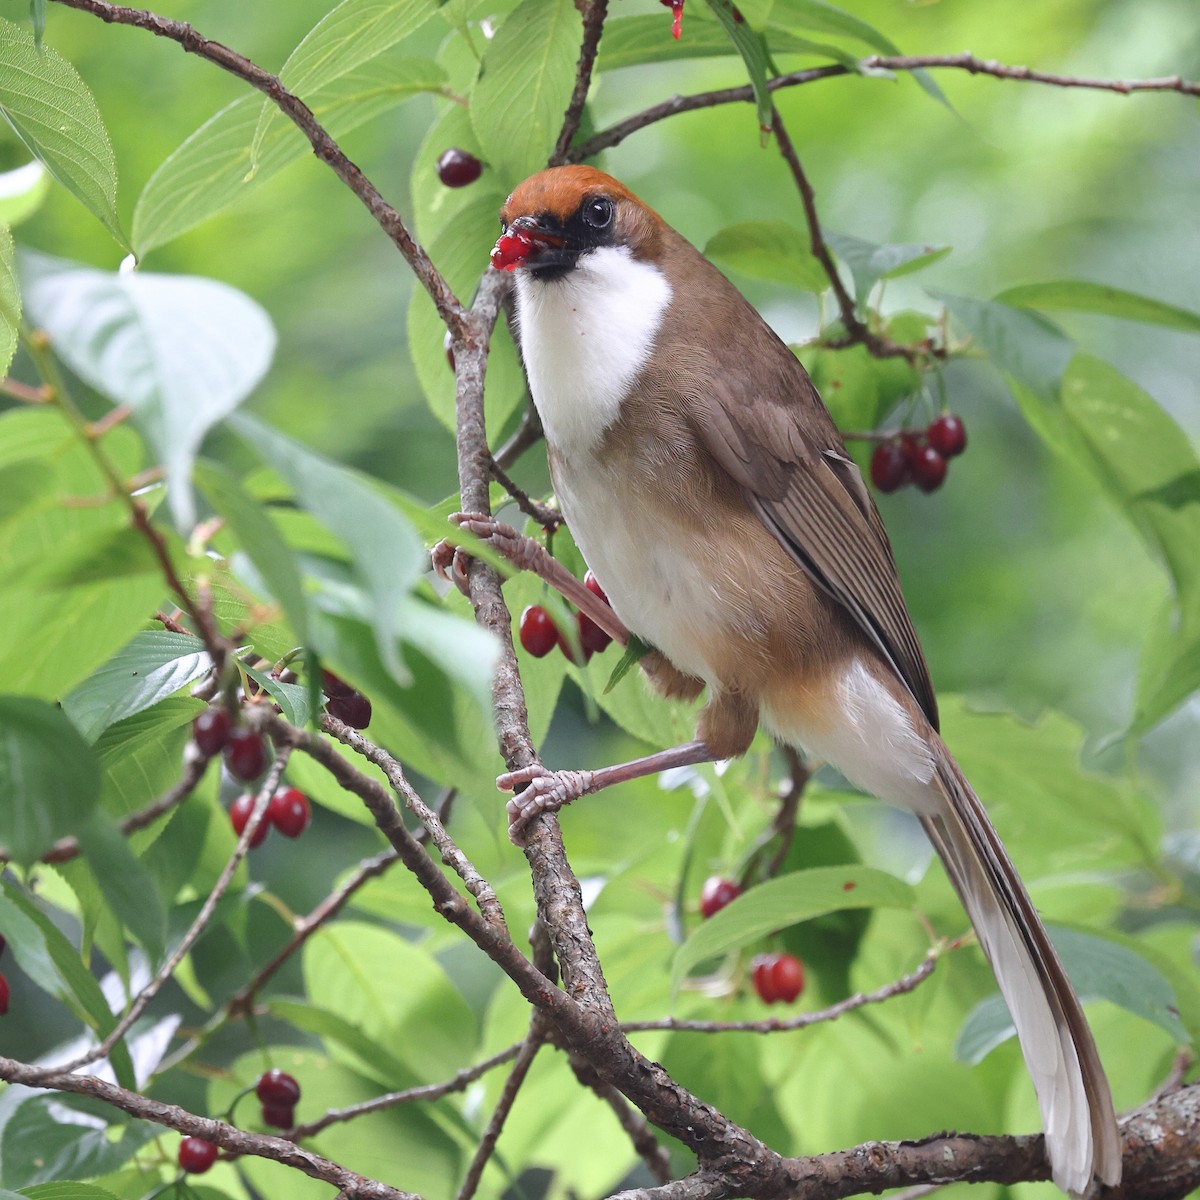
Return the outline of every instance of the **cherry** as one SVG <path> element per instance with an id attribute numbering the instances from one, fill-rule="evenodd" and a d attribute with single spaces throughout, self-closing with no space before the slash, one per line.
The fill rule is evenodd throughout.
<path id="1" fill-rule="evenodd" d="M 556 637 L 558 648 L 572 665 L 578 665 L 578 660 L 569 640 L 560 631 L 556 631 Z M 595 652 L 580 636 L 580 644 L 582 649 L 584 665 L 588 662 Z M 582 636 L 582 627 L 580 623 L 580 632 Z M 581 619 L 582 614 L 578 614 Z"/>
<path id="2" fill-rule="evenodd" d="M 178 1164 L 185 1173 L 198 1174 L 208 1171 L 214 1163 L 218 1155 L 218 1147 L 213 1143 L 197 1137 L 189 1136 L 182 1139 L 178 1152 Z"/>
<path id="3" fill-rule="evenodd" d="M 274 794 L 269 803 L 266 819 L 283 835 L 290 838 L 298 838 L 307 828 L 311 819 L 310 803 L 304 793 L 292 786 Z"/>
<path id="4" fill-rule="evenodd" d="M 527 653 L 537 658 L 545 657 L 558 642 L 558 632 L 548 612 L 540 604 L 526 607 L 520 618 L 519 633 L 521 643 Z"/>
<path id="5" fill-rule="evenodd" d="M 277 1068 L 272 1068 L 260 1076 L 255 1087 L 255 1094 L 262 1104 L 290 1108 L 294 1108 L 301 1098 L 300 1086 L 295 1078 Z"/>
<path id="6" fill-rule="evenodd" d="M 752 968 L 752 980 L 759 998 L 765 1003 L 770 1004 L 779 1001 L 791 1004 L 803 990 L 805 980 L 803 966 L 799 959 L 789 953 L 756 956 Z"/>
<path id="7" fill-rule="evenodd" d="M 602 652 L 613 641 L 612 637 L 581 611 L 578 615 L 578 630 L 581 645 L 588 655 Z"/>
<path id="8" fill-rule="evenodd" d="M 293 1106 L 272 1104 L 264 1104 L 262 1108 L 262 1118 L 264 1123 L 270 1126 L 282 1129 L 291 1128 L 295 1123 L 294 1111 Z"/>
<path id="9" fill-rule="evenodd" d="M 719 876 L 712 876 L 704 882 L 700 895 L 700 910 L 704 918 L 708 919 L 742 894 L 742 889 L 735 881 Z"/>
<path id="10" fill-rule="evenodd" d="M 942 485 L 947 472 L 947 460 L 931 445 L 924 445 L 917 449 L 910 461 L 913 480 L 917 487 L 927 493 L 934 491 Z"/>
<path id="11" fill-rule="evenodd" d="M 468 151 L 456 147 L 452 147 L 444 151 L 437 160 L 436 169 L 439 179 L 444 186 L 455 188 L 466 186 L 476 181 L 482 173 L 483 165 L 479 159 Z"/>
<path id="12" fill-rule="evenodd" d="M 371 702 L 366 696 L 358 692 L 354 692 L 347 696 L 331 698 L 326 707 L 329 714 L 353 729 L 362 730 L 369 726 L 373 713 Z"/>
<path id="13" fill-rule="evenodd" d="M 599 583 L 595 575 L 590 568 L 585 572 L 584 585 L 597 596 L 607 604 L 609 601 L 607 595 Z"/>
<path id="14" fill-rule="evenodd" d="M 491 266 L 499 270 L 514 270 L 525 262 L 534 244 L 532 239 L 519 230 L 508 229 L 504 232 L 495 244 L 490 257 Z"/>
<path id="15" fill-rule="evenodd" d="M 6 1015 L 9 1007 L 10 991 L 8 982 L 3 973 L 0 973 L 0 1016 Z"/>
<path id="16" fill-rule="evenodd" d="M 963 453 L 966 446 L 966 431 L 961 418 L 951 413 L 944 413 L 935 419 L 929 426 L 926 432 L 928 443 L 944 458 L 954 457 Z"/>
<path id="17" fill-rule="evenodd" d="M 192 724 L 192 737 L 197 746 L 206 757 L 212 757 L 224 748 L 230 735 L 232 724 L 231 716 L 224 708 L 207 708 L 197 715 Z"/>
<path id="18" fill-rule="evenodd" d="M 878 490 L 885 493 L 891 493 L 907 482 L 910 476 L 910 468 L 908 458 L 900 442 L 895 439 L 878 443 L 871 458 L 870 469 L 872 481 Z"/>
<path id="19" fill-rule="evenodd" d="M 261 776 L 266 768 L 267 760 L 265 745 L 261 733 L 247 729 L 236 729 L 230 733 L 225 750 L 225 764 L 230 773 L 236 778 L 244 782 L 250 782 Z"/>
<path id="20" fill-rule="evenodd" d="M 229 810 L 230 823 L 236 835 L 240 838 L 247 825 L 254 810 L 256 799 L 254 793 L 244 793 L 235 800 Z M 270 829 L 270 815 L 268 810 L 259 824 L 249 844 L 252 849 L 262 844 Z"/>
<path id="21" fill-rule="evenodd" d="M 330 670 L 322 669 L 322 689 L 329 699 L 345 697 L 354 694 L 355 689 Z"/>

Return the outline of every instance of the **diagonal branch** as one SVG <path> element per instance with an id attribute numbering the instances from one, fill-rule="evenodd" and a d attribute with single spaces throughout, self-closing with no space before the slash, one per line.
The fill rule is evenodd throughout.
<path id="1" fill-rule="evenodd" d="M 576 72 L 575 84 L 554 151 L 549 159 L 549 166 L 562 165 L 570 160 L 570 145 L 578 130 L 590 87 L 592 74 L 607 12 L 608 0 L 590 0 L 584 11 L 583 24 L 583 37 Z"/>
<path id="2" fill-rule="evenodd" d="M 223 44 L 206 38 L 187 22 L 166 18 L 153 12 L 109 3 L 105 0 L 55 0 L 65 6 L 86 12 L 105 22 L 136 27 L 179 44 L 186 51 L 211 62 L 248 83 L 275 104 L 307 137 L 317 158 L 326 163 L 355 194 L 406 259 L 417 278 L 429 294 L 445 324 L 456 334 L 460 332 L 465 314 L 461 304 L 399 214 L 314 117 L 309 107 L 282 84 L 279 78 Z"/>

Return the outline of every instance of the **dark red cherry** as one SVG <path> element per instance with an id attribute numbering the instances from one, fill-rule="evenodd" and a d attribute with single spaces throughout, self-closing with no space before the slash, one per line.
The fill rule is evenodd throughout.
<path id="1" fill-rule="evenodd" d="M 262 1104 L 282 1106 L 293 1108 L 297 1105 L 301 1097 L 301 1090 L 297 1080 L 289 1074 L 277 1068 L 272 1068 L 260 1076 L 255 1087 L 255 1094 Z"/>
<path id="2" fill-rule="evenodd" d="M 805 980 L 803 966 L 799 959 L 787 953 L 762 955 L 755 958 L 752 970 L 752 978 L 755 989 L 760 999 L 769 1004 L 777 1002 L 791 1003 L 802 993 Z"/>
<path id="3" fill-rule="evenodd" d="M 558 642 L 558 632 L 548 612 L 540 605 L 526 607 L 520 618 L 519 633 L 521 643 L 527 653 L 537 658 L 546 657 Z"/>
<path id="4" fill-rule="evenodd" d="M 932 445 L 926 445 L 919 448 L 911 461 L 911 468 L 913 480 L 917 487 L 927 493 L 934 491 L 942 485 L 947 473 L 947 461 Z"/>
<path id="5" fill-rule="evenodd" d="M 741 888 L 735 881 L 719 876 L 712 876 L 704 882 L 700 895 L 700 909 L 704 918 L 708 919 L 743 893 Z"/>
<path id="6" fill-rule="evenodd" d="M 210 1169 L 217 1159 L 218 1153 L 218 1145 L 196 1137 L 189 1136 L 182 1139 L 178 1151 L 178 1165 L 185 1173 L 200 1174 Z"/>
<path id="7" fill-rule="evenodd" d="M 962 454 L 965 449 L 967 440 L 964 424 L 959 417 L 951 413 L 944 413 L 935 419 L 929 426 L 927 432 L 927 440 L 932 447 L 946 459 Z"/>
<path id="8" fill-rule="evenodd" d="M 444 151 L 437 160 L 436 169 L 439 179 L 444 186 L 455 188 L 466 186 L 476 181 L 482 173 L 483 164 L 476 156 L 461 148 L 453 147 Z"/>
<path id="9" fill-rule="evenodd" d="M 230 805 L 229 816 L 231 825 L 236 835 L 240 838 L 247 825 L 254 810 L 256 799 L 254 793 L 243 793 Z M 268 811 L 260 821 L 249 845 L 254 848 L 262 844 L 268 834 L 271 822 Z"/>
<path id="10" fill-rule="evenodd" d="M 311 820 L 311 810 L 309 801 L 303 792 L 293 787 L 288 787 L 276 793 L 270 800 L 266 818 L 280 833 L 289 838 L 298 838 L 307 828 Z"/>
<path id="11" fill-rule="evenodd" d="M 227 768 L 234 777 L 244 782 L 254 781 L 262 775 L 267 765 L 267 754 L 262 734 L 249 729 L 235 729 L 229 735 L 224 757 Z"/>
<path id="12" fill-rule="evenodd" d="M 873 453 L 870 465 L 870 470 L 872 481 L 878 490 L 885 493 L 891 493 L 904 484 L 910 477 L 910 470 L 907 455 L 898 440 L 888 440 L 878 444 Z"/>
<path id="13" fill-rule="evenodd" d="M 212 757 L 224 748 L 230 735 L 233 723 L 228 711 L 222 708 L 207 708 L 196 716 L 192 724 L 192 737 L 197 746 L 206 757 Z"/>

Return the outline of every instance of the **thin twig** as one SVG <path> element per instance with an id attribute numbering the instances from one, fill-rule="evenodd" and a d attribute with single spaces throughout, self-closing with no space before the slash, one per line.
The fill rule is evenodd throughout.
<path id="1" fill-rule="evenodd" d="M 517 1057 L 527 1043 L 523 1040 L 469 1068 L 463 1069 L 450 1079 L 440 1083 L 419 1086 L 383 1095 L 357 1105 L 330 1110 L 317 1120 L 297 1126 L 281 1135 L 298 1141 L 316 1134 L 333 1124 L 350 1120 L 375 1112 L 413 1102 L 433 1101 L 462 1090 L 493 1069 Z"/>
<path id="2" fill-rule="evenodd" d="M 383 771 L 393 789 L 421 824 L 446 864 L 458 874 L 477 903 L 481 914 L 489 923 L 505 928 L 504 914 L 494 890 L 449 835 L 436 812 L 426 804 L 406 778 L 402 765 L 389 753 L 334 717 L 324 713 L 320 720 L 321 728 Z"/>
<path id="3" fill-rule="evenodd" d="M 487 1127 L 480 1141 L 459 1191 L 456 1200 L 471 1200 L 477 1189 L 485 1169 L 493 1154 L 503 1128 L 536 1056 L 545 1041 L 538 1031 L 536 1018 L 528 1035 L 520 1047 L 513 1065 Z"/>
<path id="4" fill-rule="evenodd" d="M 855 994 L 824 1009 L 802 1014 L 786 1019 L 766 1019 L 759 1021 L 728 1022 L 724 1021 L 695 1021 L 670 1018 L 622 1023 L 621 1028 L 626 1033 L 655 1030 L 708 1033 L 747 1032 L 765 1034 L 795 1030 L 834 1020 L 852 1011 L 913 991 L 932 974 L 938 961 L 939 952 L 930 953 L 914 971 L 872 992 Z"/>
<path id="5" fill-rule="evenodd" d="M 540 418 L 532 404 L 528 402 L 517 428 L 508 440 L 495 452 L 492 461 L 504 470 L 510 468 L 525 450 L 536 444 L 544 436 Z"/>
<path id="6" fill-rule="evenodd" d="M 66 6 L 87 12 L 108 23 L 133 26 L 178 43 L 185 51 L 210 61 L 259 90 L 306 135 L 317 158 L 327 164 L 357 197 L 400 251 L 431 298 L 443 320 L 454 333 L 461 332 L 464 315 L 463 307 L 401 217 L 316 119 L 309 107 L 282 84 L 279 78 L 223 44 L 204 37 L 192 25 L 143 10 L 112 4 L 104 0 L 55 0 Z"/>
<path id="7" fill-rule="evenodd" d="M 564 523 L 564 519 L 558 510 L 536 501 L 515 482 L 494 458 L 489 468 L 492 476 L 509 494 L 525 514 L 540 524 L 546 530 L 552 532 Z"/>
<path id="8" fill-rule="evenodd" d="M 783 747 L 783 753 L 788 766 L 789 776 L 785 790 L 772 823 L 771 836 L 780 840 L 765 870 L 765 878 L 773 878 L 780 870 L 787 858 L 793 839 L 801 801 L 812 772 L 800 754 L 791 746 Z"/>
<path id="9" fill-rule="evenodd" d="M 590 0 L 583 13 L 583 34 L 574 87 L 555 148 L 549 160 L 549 165 L 560 165 L 569 161 L 570 145 L 578 130 L 590 88 L 592 73 L 607 13 L 608 0 Z"/>

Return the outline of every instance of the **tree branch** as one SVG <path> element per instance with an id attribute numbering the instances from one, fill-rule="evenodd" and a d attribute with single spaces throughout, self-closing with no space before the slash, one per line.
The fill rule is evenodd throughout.
<path id="1" fill-rule="evenodd" d="M 608 0 L 590 0 L 583 13 L 583 37 L 576 72 L 575 84 L 554 151 L 549 160 L 549 166 L 560 165 L 570 161 L 569 154 L 571 141 L 577 133 L 590 88 L 592 73 L 607 13 Z"/>

